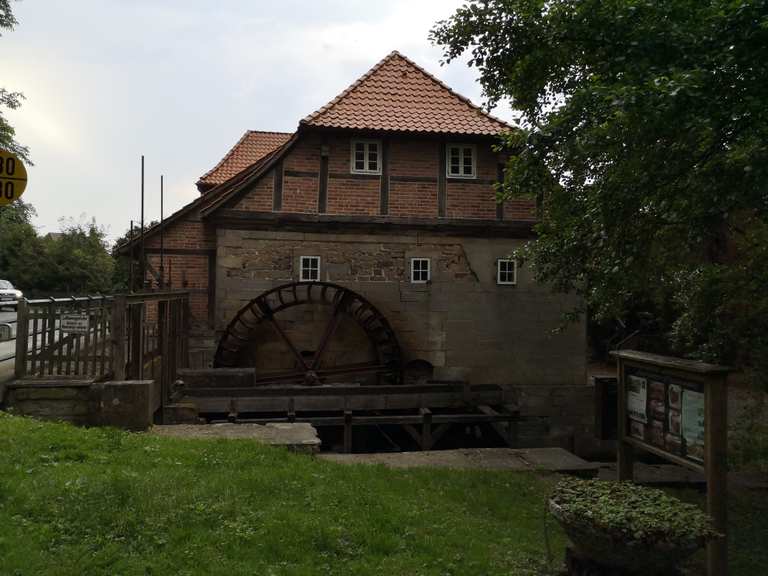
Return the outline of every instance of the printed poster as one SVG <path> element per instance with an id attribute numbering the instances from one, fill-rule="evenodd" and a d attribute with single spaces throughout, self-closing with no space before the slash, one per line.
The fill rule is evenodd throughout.
<path id="1" fill-rule="evenodd" d="M 704 457 L 705 427 L 705 414 L 704 393 L 686 389 L 682 391 L 682 418 L 681 425 L 686 454 L 689 458 L 703 462 Z"/>
<path id="2" fill-rule="evenodd" d="M 648 423 L 647 410 L 647 379 L 631 375 L 627 377 L 627 409 L 629 418 L 646 424 Z"/>

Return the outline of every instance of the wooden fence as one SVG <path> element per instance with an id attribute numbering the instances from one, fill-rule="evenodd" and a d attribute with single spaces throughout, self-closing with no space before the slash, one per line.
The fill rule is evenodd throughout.
<path id="1" fill-rule="evenodd" d="M 16 379 L 90 379 L 103 380 L 160 379 L 163 403 L 170 397 L 171 385 L 176 376 L 176 371 L 187 366 L 187 342 L 189 318 L 189 296 L 187 292 L 168 291 L 109 296 L 95 296 L 23 300 L 18 303 L 15 369 Z"/>

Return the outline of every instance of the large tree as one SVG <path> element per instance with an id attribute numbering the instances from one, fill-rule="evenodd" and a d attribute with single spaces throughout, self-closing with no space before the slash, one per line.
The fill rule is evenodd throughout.
<path id="1" fill-rule="evenodd" d="M 583 308 L 599 321 L 653 316 L 681 352 L 723 361 L 755 364 L 768 356 L 768 0 L 472 0 L 433 28 L 430 38 L 443 47 L 446 60 L 453 60 L 469 50 L 490 106 L 508 99 L 521 114 L 522 133 L 508 135 L 505 143 L 512 153 L 503 196 L 545 191 L 545 216 L 525 254 L 540 280 L 582 296 Z"/>
<path id="2" fill-rule="evenodd" d="M 23 98 L 21 93 L 9 91 L 5 87 L 0 87 L 0 148 L 13 152 L 28 162 L 29 162 L 29 152 L 28 148 L 18 143 L 15 139 L 15 130 L 8 122 L 3 113 L 3 108 L 11 109 L 15 109 L 19 107 Z M 0 0 L 0 37 L 3 30 L 12 30 L 17 23 L 15 18 L 11 9 L 11 0 Z"/>

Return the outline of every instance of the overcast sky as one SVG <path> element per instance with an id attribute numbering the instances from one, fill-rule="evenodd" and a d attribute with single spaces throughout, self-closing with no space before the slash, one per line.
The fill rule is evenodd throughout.
<path id="1" fill-rule="evenodd" d="M 166 174 L 166 215 L 198 196 L 194 182 L 226 153 L 246 129 L 294 131 L 300 119 L 326 103 L 395 48 L 477 103 L 482 103 L 476 71 L 461 63 L 440 67 L 440 51 L 430 45 L 426 35 L 434 22 L 450 15 L 461 0 L 388 0 L 381 2 L 346 0 L 24 0 L 13 4 L 19 27 L 0 38 L 0 86 L 26 94 L 22 109 L 7 113 L 21 143 L 30 147 L 34 166 L 29 169 L 29 183 L 24 199 L 36 206 L 40 233 L 59 230 L 59 218 L 96 218 L 113 239 L 128 227 L 130 218 L 139 218 L 140 154 L 146 155 L 146 220 L 159 217 L 159 174 Z M 509 110 L 497 109 L 494 113 L 509 121 Z"/>

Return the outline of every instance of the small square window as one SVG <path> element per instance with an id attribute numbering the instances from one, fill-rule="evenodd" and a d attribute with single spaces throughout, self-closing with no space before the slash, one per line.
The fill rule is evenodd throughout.
<path id="1" fill-rule="evenodd" d="M 380 163 L 379 159 L 380 155 L 380 142 L 373 140 L 354 140 L 352 144 L 351 172 L 361 174 L 381 174 Z"/>
<path id="2" fill-rule="evenodd" d="M 301 256 L 300 261 L 300 281 L 305 282 L 312 282 L 320 280 L 320 256 Z"/>
<path id="3" fill-rule="evenodd" d="M 447 145 L 447 176 L 453 178 L 475 178 L 476 174 L 476 154 L 474 145 Z"/>
<path id="4" fill-rule="evenodd" d="M 516 285 L 516 279 L 517 265 L 515 260 L 511 259 L 499 259 L 497 262 L 497 284 L 502 285 Z"/>
<path id="5" fill-rule="evenodd" d="M 411 258 L 411 283 L 425 283 L 429 282 L 431 278 L 430 273 L 430 259 L 426 258 Z"/>

